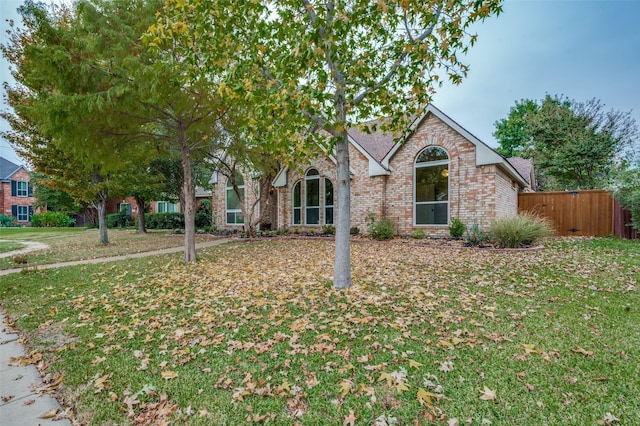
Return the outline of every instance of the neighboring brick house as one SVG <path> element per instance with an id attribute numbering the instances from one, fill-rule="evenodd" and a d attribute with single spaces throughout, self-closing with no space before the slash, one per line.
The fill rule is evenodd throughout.
<path id="1" fill-rule="evenodd" d="M 1 157 L 0 158 L 0 214 L 15 217 L 19 224 L 29 224 L 33 213 L 33 206 L 37 200 L 33 196 L 33 189 L 30 183 L 30 172 L 23 166 L 17 165 Z"/>
<path id="2" fill-rule="evenodd" d="M 517 214 L 518 192 L 531 190 L 532 170 L 528 176 L 522 176 L 516 167 L 435 107 L 429 104 L 423 116 L 413 122 L 407 137 L 402 141 L 394 143 L 393 136 L 377 133 L 368 134 L 356 129 L 349 129 L 351 182 L 351 225 L 366 231 L 368 217 L 372 215 L 377 219 L 386 216 L 393 220 L 399 234 L 409 234 L 421 228 L 430 236 L 449 236 L 448 225 L 452 217 L 460 218 L 466 225 L 477 223 L 486 229 L 492 220 L 504 216 Z M 277 208 L 271 228 L 316 228 L 333 223 L 336 205 L 333 190 L 336 179 L 336 167 L 334 156 L 319 156 L 298 170 L 282 168 L 273 182 Z M 238 204 L 229 191 L 226 178 L 221 176 L 213 183 L 213 198 L 214 212 L 219 227 L 232 228 L 242 226 L 242 218 L 238 221 Z M 529 163 L 524 159 L 517 168 Z"/>

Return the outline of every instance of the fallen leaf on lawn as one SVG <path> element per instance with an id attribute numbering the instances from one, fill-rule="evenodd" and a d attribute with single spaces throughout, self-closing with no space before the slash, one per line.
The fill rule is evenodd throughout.
<path id="1" fill-rule="evenodd" d="M 409 359 L 409 367 L 412 368 L 418 368 L 423 366 L 423 364 L 416 361 L 412 359 Z"/>
<path id="2" fill-rule="evenodd" d="M 484 388 L 481 394 L 480 399 L 488 401 L 492 401 L 496 399 L 496 391 L 490 389 L 486 386 L 484 386 Z"/>
<path id="3" fill-rule="evenodd" d="M 456 418 L 452 418 L 447 420 L 447 426 L 459 426 L 459 420 Z"/>
<path id="4" fill-rule="evenodd" d="M 572 352 L 582 354 L 586 356 L 591 356 L 595 353 L 593 351 L 589 351 L 579 346 L 577 348 L 572 350 Z"/>
<path id="5" fill-rule="evenodd" d="M 526 383 L 525 386 L 527 389 L 527 390 L 531 392 L 535 390 L 535 387 L 533 385 Z"/>
<path id="6" fill-rule="evenodd" d="M 535 347 L 535 345 L 531 344 L 521 344 L 521 346 L 525 349 L 525 353 L 527 354 L 534 353 L 538 354 L 543 352 L 541 350 Z"/>
<path id="7" fill-rule="evenodd" d="M 354 426 L 356 418 L 353 410 L 350 410 L 349 415 L 344 417 L 343 426 Z"/>
<path id="8" fill-rule="evenodd" d="M 353 384 L 350 380 L 344 379 L 339 383 L 339 391 L 342 396 L 346 395 L 352 390 Z"/>
<path id="9" fill-rule="evenodd" d="M 107 374 L 109 375 L 104 375 L 95 379 L 93 384 L 94 388 L 95 388 L 94 393 L 99 393 L 106 389 L 107 389 L 108 382 L 111 377 L 111 374 Z"/>
<path id="10" fill-rule="evenodd" d="M 46 419 L 53 418 L 59 411 L 59 409 L 58 408 L 54 408 L 46 412 L 39 416 L 41 418 Z"/>
<path id="11" fill-rule="evenodd" d="M 454 366 L 453 362 L 449 361 L 443 361 L 438 368 L 440 371 L 447 372 L 453 371 L 454 367 Z"/>
<path id="12" fill-rule="evenodd" d="M 165 379 L 168 380 L 173 379 L 178 377 L 178 372 L 176 371 L 166 370 L 161 372 L 161 376 Z"/>
<path id="13" fill-rule="evenodd" d="M 566 380 L 571 384 L 573 384 L 577 383 L 578 379 L 574 377 L 570 376 L 566 376 Z"/>
<path id="14" fill-rule="evenodd" d="M 606 413 L 602 419 L 597 420 L 597 424 L 600 425 L 604 425 L 608 426 L 615 422 L 619 422 L 621 420 L 609 412 L 607 413 Z"/>

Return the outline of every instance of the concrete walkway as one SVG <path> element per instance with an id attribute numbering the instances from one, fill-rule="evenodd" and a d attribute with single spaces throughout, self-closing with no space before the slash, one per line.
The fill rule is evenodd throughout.
<path id="1" fill-rule="evenodd" d="M 35 426 L 40 425 L 71 426 L 69 419 L 54 420 L 50 417 L 55 412 L 62 412 L 61 406 L 51 395 L 46 392 L 47 386 L 42 384 L 42 376 L 33 364 L 24 365 L 27 359 L 25 349 L 20 341 L 20 337 L 14 329 L 10 327 L 4 311 L 0 308 L 0 426 Z M 85 264 L 91 264 L 131 259 L 181 252 L 185 248 L 181 246 L 167 249 L 104 258 L 92 259 L 44 265 L 38 265 L 37 269 L 48 269 Z M 196 250 L 226 243 L 231 239 L 222 239 L 196 244 Z M 0 276 L 20 272 L 23 268 L 0 271 Z"/>
<path id="2" fill-rule="evenodd" d="M 25 246 L 24 248 L 8 252 L 0 253 L 0 258 L 4 258 L 28 253 L 34 251 L 41 250 L 49 248 L 47 244 L 39 242 L 29 241 L 0 240 L 0 242 L 13 242 L 21 244 Z"/>

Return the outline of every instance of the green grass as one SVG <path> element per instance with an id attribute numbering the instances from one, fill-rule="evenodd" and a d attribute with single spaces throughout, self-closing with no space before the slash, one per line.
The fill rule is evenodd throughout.
<path id="1" fill-rule="evenodd" d="M 3 277 L 0 293 L 4 308 L 29 337 L 29 347 L 42 352 L 52 373 L 64 375 L 62 393 L 82 424 L 132 424 L 145 418 L 159 424 L 165 411 L 175 424 L 232 425 L 268 420 L 273 424 L 341 424 L 353 410 L 357 424 L 373 424 L 377 418 L 398 419 L 399 424 L 443 424 L 455 417 L 462 424 L 527 425 L 594 424 L 613 415 L 624 425 L 640 424 L 640 339 L 639 322 L 640 242 L 612 239 L 552 240 L 545 250 L 508 253 L 362 241 L 352 244 L 354 287 L 343 291 L 332 290 L 332 241 L 288 240 L 229 244 L 204 251 L 197 265 L 184 266 L 177 255 L 106 264 L 30 272 Z M 427 404 L 417 400 L 420 389 L 436 394 Z M 485 387 L 496 392 L 496 400 L 486 401 L 480 398 Z"/>
<path id="2" fill-rule="evenodd" d="M 173 247 L 178 247 L 184 245 L 184 235 L 173 235 L 168 231 L 150 231 L 146 234 L 140 236 L 134 229 L 109 229 L 108 234 L 110 244 L 105 246 L 99 244 L 99 235 L 97 229 L 72 228 L 2 228 L 0 232 L 0 240 L 11 240 L 15 242 L 26 241 L 36 241 L 48 244 L 50 249 L 28 253 L 26 266 L 32 267 L 45 264 L 113 256 L 157 250 Z M 0 262 L 0 269 L 11 269 L 16 267 L 11 258 L 2 258 Z M 210 240 L 207 236 L 196 235 L 197 242 Z"/>
<path id="3" fill-rule="evenodd" d="M 4 253 L 9 252 L 23 248 L 24 246 L 23 244 L 12 242 L 6 242 L 0 241 L 0 253 Z"/>

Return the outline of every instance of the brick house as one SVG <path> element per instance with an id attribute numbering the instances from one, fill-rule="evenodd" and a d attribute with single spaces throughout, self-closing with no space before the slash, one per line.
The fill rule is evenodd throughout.
<path id="1" fill-rule="evenodd" d="M 0 157 L 0 214 L 16 217 L 18 224 L 26 225 L 30 223 L 33 212 L 33 206 L 37 200 L 33 196 L 33 189 L 30 183 L 30 172 L 23 166 L 17 165 L 12 162 Z"/>
<path id="2" fill-rule="evenodd" d="M 494 218 L 517 214 L 518 192 L 531 190 L 533 176 L 530 160 L 509 161 L 471 134 L 433 105 L 429 105 L 423 115 L 413 122 L 407 137 L 395 143 L 393 136 L 379 133 L 368 134 L 356 129 L 349 129 L 351 182 L 351 225 L 366 231 L 368 217 L 390 217 L 396 225 L 397 234 L 409 234 L 421 228 L 429 236 L 449 236 L 448 224 L 454 216 L 467 224 L 477 223 L 485 229 Z M 323 225 L 333 223 L 335 209 L 333 188 L 336 177 L 336 166 L 334 156 L 321 156 L 296 169 L 282 168 L 272 183 L 273 211 L 270 228 L 319 228 Z M 244 226 L 236 197 L 232 194 L 226 178 L 220 175 L 213 182 L 213 205 L 218 227 L 232 229 Z M 251 203 L 258 191 L 247 191 L 244 186 L 250 186 L 250 179 L 243 179 L 246 203 Z"/>

